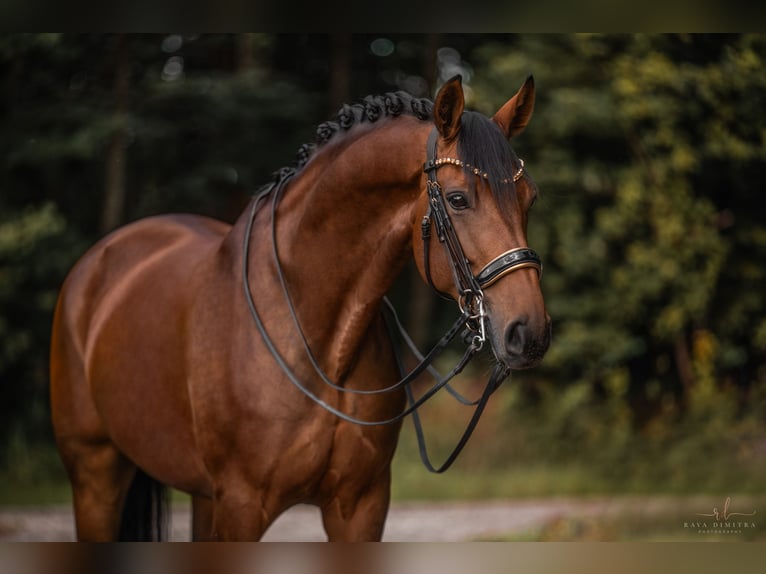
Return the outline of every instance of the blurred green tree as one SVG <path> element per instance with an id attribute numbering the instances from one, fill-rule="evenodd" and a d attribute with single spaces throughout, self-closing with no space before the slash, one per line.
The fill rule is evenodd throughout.
<path id="1" fill-rule="evenodd" d="M 743 406 L 754 385 L 764 385 L 764 284 L 764 208 L 756 193 L 766 158 L 764 122 L 766 39 L 761 35 L 611 35 L 523 36 L 484 45 L 477 55 L 477 107 L 490 112 L 521 78 L 533 71 L 540 91 L 534 125 L 516 144 L 543 192 L 532 220 L 531 243 L 542 250 L 546 265 L 544 287 L 554 321 L 554 342 L 541 370 L 534 374 L 567 385 L 583 381 L 603 395 L 614 388 L 626 393 L 639 426 L 668 404 L 685 410 L 698 388 L 732 388 Z"/>

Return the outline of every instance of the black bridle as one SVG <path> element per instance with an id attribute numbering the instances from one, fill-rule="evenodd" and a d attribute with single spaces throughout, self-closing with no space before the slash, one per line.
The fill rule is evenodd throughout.
<path id="1" fill-rule="evenodd" d="M 482 348 L 486 338 L 485 324 L 486 314 L 484 307 L 484 288 L 488 287 L 507 274 L 518 269 L 532 267 L 541 275 L 542 271 L 541 259 L 535 251 L 529 248 L 515 248 L 505 252 L 491 260 L 478 274 L 474 275 L 469 261 L 464 252 L 458 236 L 453 226 L 446 207 L 441 187 L 436 176 L 437 168 L 446 165 L 455 165 L 469 169 L 477 177 L 487 176 L 479 168 L 465 165 L 459 158 L 437 158 L 438 131 L 434 128 L 430 134 L 427 144 L 428 158 L 423 168 L 427 176 L 428 210 L 423 218 L 421 226 L 424 254 L 424 266 L 427 282 L 438 294 L 447 299 L 452 299 L 434 285 L 430 269 L 430 248 L 431 230 L 434 226 L 439 242 L 444 246 L 451 269 L 461 311 L 469 313 L 468 328 L 475 333 L 472 344 Z M 513 177 L 514 182 L 522 177 L 524 165 L 522 160 L 521 166 Z"/>
<path id="2" fill-rule="evenodd" d="M 301 327 L 287 287 L 286 281 L 278 255 L 276 229 L 276 211 L 281 195 L 294 172 L 283 174 L 277 182 L 266 187 L 253 201 L 244 237 L 242 266 L 243 288 L 250 313 L 266 346 L 277 364 L 293 385 L 315 403 L 344 421 L 365 426 L 374 426 L 396 423 L 412 413 L 422 461 L 430 471 L 440 473 L 449 468 L 469 439 L 491 395 L 510 374 L 510 369 L 498 361 L 480 398 L 475 401 L 467 401 L 449 386 L 449 381 L 462 371 L 467 364 L 482 348 L 486 339 L 485 325 L 486 315 L 483 304 L 483 287 L 488 286 L 510 271 L 524 267 L 534 267 L 541 271 L 540 259 L 535 252 L 528 248 L 511 250 L 492 260 L 478 275 L 474 276 L 447 213 L 440 187 L 436 179 L 436 170 L 440 165 L 436 157 L 436 130 L 429 136 L 429 158 L 424 167 L 428 180 L 429 210 L 423 221 L 424 247 L 424 261 L 428 282 L 432 286 L 429 257 L 430 221 L 434 222 L 440 242 L 445 245 L 459 296 L 458 302 L 461 314 L 446 333 L 425 356 L 420 353 L 403 327 L 388 299 L 384 298 L 384 315 L 392 340 L 399 334 L 419 362 L 407 375 L 401 357 L 397 353 L 397 360 L 402 377 L 398 382 L 382 389 L 364 390 L 343 387 L 332 381 L 319 365 Z M 388 419 L 373 421 L 362 420 L 346 414 L 324 401 L 301 382 L 282 356 L 268 333 L 255 305 L 249 283 L 249 250 L 253 224 L 259 208 L 271 195 L 271 231 L 273 256 L 282 291 L 292 319 L 313 369 L 325 384 L 338 391 L 360 394 L 379 394 L 404 388 L 409 404 L 401 413 Z M 425 439 L 417 409 L 444 387 L 462 403 L 476 407 L 470 421 L 454 450 L 442 465 L 436 468 L 431 464 L 426 450 Z M 457 365 L 444 378 L 432 366 L 433 361 L 465 327 L 472 334 L 471 341 Z M 418 399 L 414 398 L 410 384 L 427 370 L 437 382 Z"/>

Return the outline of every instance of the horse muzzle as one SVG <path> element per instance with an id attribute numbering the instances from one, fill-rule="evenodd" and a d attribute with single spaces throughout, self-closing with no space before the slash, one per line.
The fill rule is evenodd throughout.
<path id="1" fill-rule="evenodd" d="M 534 321 L 527 315 L 520 315 L 509 322 L 493 321 L 493 314 L 490 310 L 487 320 L 487 329 L 492 350 L 498 362 L 513 370 L 520 370 L 532 368 L 540 364 L 550 345 L 552 326 L 552 322 L 550 317 L 546 312 L 541 320 Z"/>
<path id="2" fill-rule="evenodd" d="M 507 366 L 513 369 L 525 369 L 537 366 L 542 360 L 549 347 L 552 328 L 551 318 L 546 314 L 543 329 L 534 329 L 525 317 L 513 321 L 505 327 L 503 335 L 503 343 L 504 355 L 499 359 Z"/>

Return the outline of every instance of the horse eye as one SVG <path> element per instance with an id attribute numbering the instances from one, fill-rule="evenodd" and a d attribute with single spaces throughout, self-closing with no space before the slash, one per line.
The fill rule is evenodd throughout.
<path id="1" fill-rule="evenodd" d="M 447 196 L 447 200 L 451 207 L 455 210 L 463 210 L 469 207 L 468 201 L 466 197 L 463 193 L 452 193 Z"/>

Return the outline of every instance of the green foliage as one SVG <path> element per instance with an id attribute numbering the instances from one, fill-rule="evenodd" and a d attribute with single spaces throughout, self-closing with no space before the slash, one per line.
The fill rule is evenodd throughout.
<path id="1" fill-rule="evenodd" d="M 0 219 L 0 363 L 0 394 L 3 398 L 3 415 L 0 419 L 0 436 L 10 442 L 26 435 L 30 440 L 49 440 L 47 396 L 47 376 L 46 363 L 40 356 L 47 353 L 51 316 L 60 284 L 58 278 L 63 277 L 74 258 L 85 246 L 68 227 L 63 217 L 50 202 L 38 207 L 28 207 L 9 218 L 5 213 Z M 0 463 L 5 458 L 6 450 L 0 449 Z"/>
<path id="2" fill-rule="evenodd" d="M 40 258 L 41 252 L 40 243 L 47 243 L 62 231 L 63 222 L 48 203 L 39 211 L 28 210 L 17 220 L 0 222 L 0 259 L 4 263 L 0 277 L 0 299 L 10 304 L 16 295 L 25 291 L 30 282 L 34 282 L 44 275 L 47 258 Z M 28 330 L 14 331 L 9 323 L 11 319 L 10 314 L 0 318 L 0 334 L 5 344 L 0 353 L 0 370 L 12 362 L 15 357 L 31 349 L 32 337 Z M 55 300 L 58 291 L 52 286 L 47 290 L 36 293 L 34 300 L 27 302 L 32 312 L 50 308 L 50 301 Z"/>
<path id="3" fill-rule="evenodd" d="M 692 398 L 695 385 L 736 386 L 746 396 L 764 384 L 763 317 L 766 313 L 763 267 L 756 262 L 764 259 L 762 207 L 754 191 L 765 160 L 764 102 L 766 82 L 760 69 L 766 56 L 766 41 L 762 35 L 712 36 L 623 36 L 579 35 L 571 36 L 522 36 L 511 52 L 502 44 L 486 44 L 480 51 L 482 62 L 477 90 L 486 99 L 475 102 L 487 112 L 497 107 L 526 71 L 534 71 L 539 95 L 535 119 L 517 145 L 543 192 L 531 218 L 530 243 L 541 249 L 546 266 L 543 286 L 554 323 L 554 342 L 541 371 L 546 379 L 568 387 L 575 381 L 600 388 L 618 370 L 628 378 L 627 398 L 637 412 L 651 402 L 650 412 L 640 413 L 640 424 L 658 412 L 663 401 L 675 401 L 682 410 Z"/>

